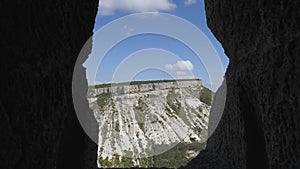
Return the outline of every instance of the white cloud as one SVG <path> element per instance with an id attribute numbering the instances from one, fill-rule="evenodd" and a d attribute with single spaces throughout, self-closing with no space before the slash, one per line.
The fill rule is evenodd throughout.
<path id="1" fill-rule="evenodd" d="M 184 61 L 178 61 L 174 64 L 167 64 L 164 66 L 166 70 L 181 71 L 189 71 L 193 70 L 194 67 L 192 63 L 188 60 Z"/>
<path id="2" fill-rule="evenodd" d="M 153 12 L 164 11 L 168 11 L 172 10 L 176 8 L 176 4 L 169 0 L 100 0 L 99 4 L 99 8 L 100 14 L 104 16 L 107 15 L 113 15 L 116 10 L 128 11 L 135 12 Z"/>
<path id="3" fill-rule="evenodd" d="M 185 0 L 184 3 L 186 5 L 191 5 L 197 3 L 197 0 Z"/>
<path id="4" fill-rule="evenodd" d="M 169 70 L 171 74 L 178 79 L 189 79 L 194 78 L 192 71 L 194 69 L 194 65 L 188 60 L 181 60 L 179 61 L 178 61 L 174 64 L 165 64 L 164 67 L 168 72 Z"/>

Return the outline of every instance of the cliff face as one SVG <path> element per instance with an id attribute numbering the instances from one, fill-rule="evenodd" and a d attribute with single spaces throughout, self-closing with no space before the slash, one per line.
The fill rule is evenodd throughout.
<path id="1" fill-rule="evenodd" d="M 178 160 L 184 163 L 188 162 L 190 158 L 184 155 L 189 152 L 197 154 L 202 149 L 201 144 L 205 143 L 207 138 L 207 129 L 210 106 L 203 102 L 201 102 L 202 94 L 200 81 L 182 81 L 175 85 L 173 82 L 155 83 L 151 83 L 126 86 L 119 86 L 119 88 L 126 87 L 144 87 L 139 89 L 149 89 L 145 86 L 150 86 L 151 90 L 141 90 L 137 91 L 135 89 L 127 93 L 112 92 L 106 92 L 97 94 L 94 101 L 90 100 L 90 106 L 99 125 L 98 146 L 98 166 L 101 167 L 146 167 L 160 166 L 171 167 L 178 167 L 184 164 L 178 164 Z M 196 148 L 181 148 L 183 156 L 174 154 L 182 144 L 191 147 L 197 145 Z M 175 155 L 166 155 L 165 151 L 169 154 Z M 152 89 L 153 84 L 156 88 Z"/>
<path id="2" fill-rule="evenodd" d="M 114 93 L 125 94 L 141 92 L 145 92 L 149 91 L 160 90 L 175 88 L 189 88 L 187 87 L 194 88 L 199 88 L 199 90 L 202 86 L 202 81 L 200 80 L 178 80 L 180 81 L 170 82 L 153 82 L 149 81 L 145 84 L 129 85 L 121 85 L 123 86 L 115 85 L 114 87 L 113 83 L 110 87 L 96 88 L 91 91 L 93 94 L 94 95 L 110 92 Z"/>
<path id="3" fill-rule="evenodd" d="M 219 41 L 221 42 L 230 61 L 226 74 L 227 88 L 227 98 L 224 113 L 217 129 L 208 142 L 207 149 L 188 165 L 191 166 L 199 166 L 211 168 L 300 168 L 300 122 L 300 110 L 299 103 L 300 85 L 299 81 L 300 77 L 300 57 L 299 59 L 300 25 L 298 22 L 300 18 L 299 7 L 299 1 L 272 1 L 262 0 L 248 1 L 222 0 L 207 0 L 206 5 L 207 21 L 210 28 Z M 216 93 L 221 93 L 221 90 Z"/>

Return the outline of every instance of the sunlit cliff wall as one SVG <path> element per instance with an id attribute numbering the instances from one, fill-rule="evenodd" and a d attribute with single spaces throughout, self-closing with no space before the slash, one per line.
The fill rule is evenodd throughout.
<path id="1" fill-rule="evenodd" d="M 175 88 L 181 88 L 198 87 L 200 91 L 200 89 L 202 85 L 202 81 L 198 80 L 190 80 L 186 81 L 168 82 L 150 83 L 135 85 L 129 85 L 115 86 L 113 85 L 110 87 L 96 88 L 92 90 L 93 94 L 95 95 L 103 93 L 112 92 L 112 93 L 125 94 L 131 93 L 142 92 L 157 90 L 161 90 Z"/>

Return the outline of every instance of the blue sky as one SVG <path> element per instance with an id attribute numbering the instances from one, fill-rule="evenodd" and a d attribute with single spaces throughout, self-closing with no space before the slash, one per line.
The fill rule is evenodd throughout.
<path id="1" fill-rule="evenodd" d="M 224 53 L 220 44 L 215 38 L 206 25 L 206 21 L 203 0 L 109 0 L 100 0 L 99 7 L 94 29 L 93 46 L 92 52 L 84 65 L 87 69 L 87 78 L 90 85 L 94 84 L 138 80 L 172 79 L 187 78 L 198 78 L 202 79 L 205 85 L 215 91 L 222 81 L 226 69 L 228 64 L 228 59 Z M 205 48 L 201 48 L 201 52 L 196 52 L 191 46 L 180 40 L 166 35 L 152 33 L 134 34 L 137 29 L 133 24 L 140 21 L 130 21 L 117 23 L 116 21 L 122 17 L 143 12 L 153 12 L 153 16 L 160 13 L 164 13 L 177 16 L 190 22 L 198 28 L 208 39 L 214 48 L 222 66 L 222 71 L 214 71 L 215 60 L 211 58 L 211 63 L 204 62 L 200 59 L 204 56 L 208 58 L 214 53 L 205 51 Z M 116 29 L 120 31 L 126 37 L 116 43 L 104 55 L 100 52 L 102 47 L 109 43 L 104 37 L 108 39 L 113 39 L 116 34 L 112 28 L 106 33 L 98 33 L 112 22 L 114 22 Z M 184 27 L 168 27 L 170 32 L 178 30 L 185 36 L 192 37 Z M 90 58 L 102 57 L 100 64 Z M 151 20 L 147 21 L 147 18 L 140 17 L 141 22 L 151 22 Z M 94 74 L 90 72 L 92 67 L 96 68 Z M 201 41 L 197 43 L 201 46 Z"/>

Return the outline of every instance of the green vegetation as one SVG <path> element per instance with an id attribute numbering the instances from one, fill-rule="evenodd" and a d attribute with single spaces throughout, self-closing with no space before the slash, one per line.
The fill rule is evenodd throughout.
<path id="1" fill-rule="evenodd" d="M 169 150 L 161 154 L 152 157 L 144 158 L 138 158 L 140 164 L 138 167 L 148 168 L 149 167 L 155 167 L 159 168 L 164 167 L 174 168 L 178 168 L 187 164 L 191 159 L 192 158 L 188 156 L 188 151 L 193 151 L 197 153 L 198 152 L 204 149 L 207 143 L 203 143 L 194 142 L 190 143 L 179 143 L 175 146 Z M 133 152 L 129 151 L 124 151 L 124 155 L 121 159 L 119 155 L 114 155 L 112 159 L 110 161 L 108 158 L 104 159 L 100 156 L 98 157 L 98 161 L 101 165 L 103 167 L 107 167 L 112 168 L 110 167 L 127 168 L 134 167 L 133 159 L 129 157 L 133 157 Z M 158 145 L 157 149 L 161 149 L 163 145 Z"/>
<path id="2" fill-rule="evenodd" d="M 120 132 L 120 128 L 119 123 L 116 123 L 115 130 L 116 132 Z"/>
<path id="3" fill-rule="evenodd" d="M 173 111 L 174 109 L 174 113 L 177 115 L 179 115 L 179 114 L 181 110 L 180 111 L 181 107 L 180 103 L 176 104 L 171 104 L 170 106 Z"/>
<path id="4" fill-rule="evenodd" d="M 100 106 L 102 108 L 108 104 L 111 99 L 111 94 L 109 91 L 108 93 L 104 93 L 97 95 L 97 102 L 98 106 Z"/>
<path id="5" fill-rule="evenodd" d="M 120 161 L 120 156 L 116 154 L 114 155 L 113 156 L 111 160 L 110 160 L 107 158 L 103 159 L 100 155 L 98 158 L 98 161 L 102 167 L 106 167 L 110 168 L 115 167 L 123 167 L 128 168 L 133 166 L 133 162 L 131 158 L 127 157 L 122 157 Z"/>
<path id="6" fill-rule="evenodd" d="M 145 114 L 141 111 L 140 110 L 140 109 L 134 107 L 135 114 L 135 118 L 137 122 L 145 122 Z"/>
<path id="7" fill-rule="evenodd" d="M 131 158 L 126 157 L 122 157 L 121 162 L 121 166 L 127 168 L 133 167 L 133 162 Z"/>
<path id="8" fill-rule="evenodd" d="M 138 101 L 138 105 L 136 106 L 134 106 L 134 110 L 139 111 L 144 111 L 144 110 L 147 106 L 147 104 L 143 102 L 141 98 L 139 98 Z"/>
<path id="9" fill-rule="evenodd" d="M 200 135 L 201 134 L 203 129 L 201 127 L 197 126 L 196 127 L 195 126 L 193 130 L 198 134 L 196 135 Z"/>
<path id="10" fill-rule="evenodd" d="M 140 129 L 144 132 L 145 130 L 144 121 L 145 123 L 145 113 L 144 115 L 141 109 L 143 109 L 139 106 L 135 106 L 137 107 L 134 107 L 135 113 L 135 118 L 138 124 Z"/>
<path id="11" fill-rule="evenodd" d="M 191 151 L 198 152 L 204 149 L 207 143 L 203 143 L 194 142 L 190 143 L 179 143 L 175 146 L 169 150 L 161 154 L 152 157 L 142 158 L 137 158 L 140 163 L 139 167 L 147 168 L 150 167 L 155 167 L 159 168 L 164 167 L 174 168 L 178 168 L 187 164 L 191 159 L 187 154 L 188 151 Z M 125 156 L 121 157 L 121 160 L 119 155 L 114 155 L 112 159 L 113 160 L 108 160 L 108 158 L 104 159 L 103 160 L 101 156 L 99 156 L 98 161 L 103 167 L 107 167 L 112 168 L 110 167 L 127 168 L 134 167 L 133 159 L 131 158 L 133 154 L 131 151 L 125 151 Z M 157 149 L 160 149 L 159 145 Z"/>
<path id="12" fill-rule="evenodd" d="M 169 107 L 165 107 L 165 111 L 168 117 L 173 117 L 174 116 L 171 111 Z"/>
<path id="13" fill-rule="evenodd" d="M 154 164 L 153 157 L 149 157 L 147 158 L 141 158 L 139 159 L 140 165 L 139 167 L 145 168 L 149 168 L 149 166 L 153 166 Z"/>
<path id="14" fill-rule="evenodd" d="M 139 104 L 139 105 L 134 107 L 135 114 L 135 118 L 138 123 L 140 129 L 144 132 L 145 130 L 144 121 L 145 123 L 145 114 L 143 112 L 143 108 L 141 99 L 138 100 Z"/>
<path id="15" fill-rule="evenodd" d="M 174 112 L 172 112 L 178 115 L 180 113 L 181 109 L 181 105 L 176 99 L 180 97 L 179 95 L 175 93 L 175 89 L 171 89 L 173 90 L 169 90 L 169 92 L 167 96 L 167 103 Z"/>
<path id="16" fill-rule="evenodd" d="M 154 166 L 152 167 L 158 167 L 158 168 L 167 166 L 170 168 L 178 168 L 187 164 L 191 159 L 188 158 L 186 154 L 187 151 L 192 150 L 196 152 L 198 152 L 203 149 L 205 148 L 205 143 L 202 143 L 194 142 L 192 143 L 180 143 L 176 145 L 176 146 L 169 150 L 168 151 L 156 156 L 154 156 Z"/>
<path id="17" fill-rule="evenodd" d="M 99 162 L 101 166 L 106 167 L 110 167 L 108 168 L 113 167 L 113 161 L 112 161 L 107 158 L 103 159 L 100 155 L 98 158 L 98 162 Z"/>
<path id="18" fill-rule="evenodd" d="M 190 114 L 188 113 L 182 109 L 181 109 L 178 114 L 179 117 L 183 120 L 185 124 L 190 125 L 191 125 L 191 123 L 188 119 L 187 116 Z"/>
<path id="19" fill-rule="evenodd" d="M 138 124 L 140 128 L 144 133 L 145 131 L 145 127 L 143 122 L 138 122 Z"/>
<path id="20" fill-rule="evenodd" d="M 203 86 L 203 89 L 201 90 L 200 101 L 210 106 L 212 104 L 213 98 L 214 93 L 210 90 L 207 88 Z"/>

